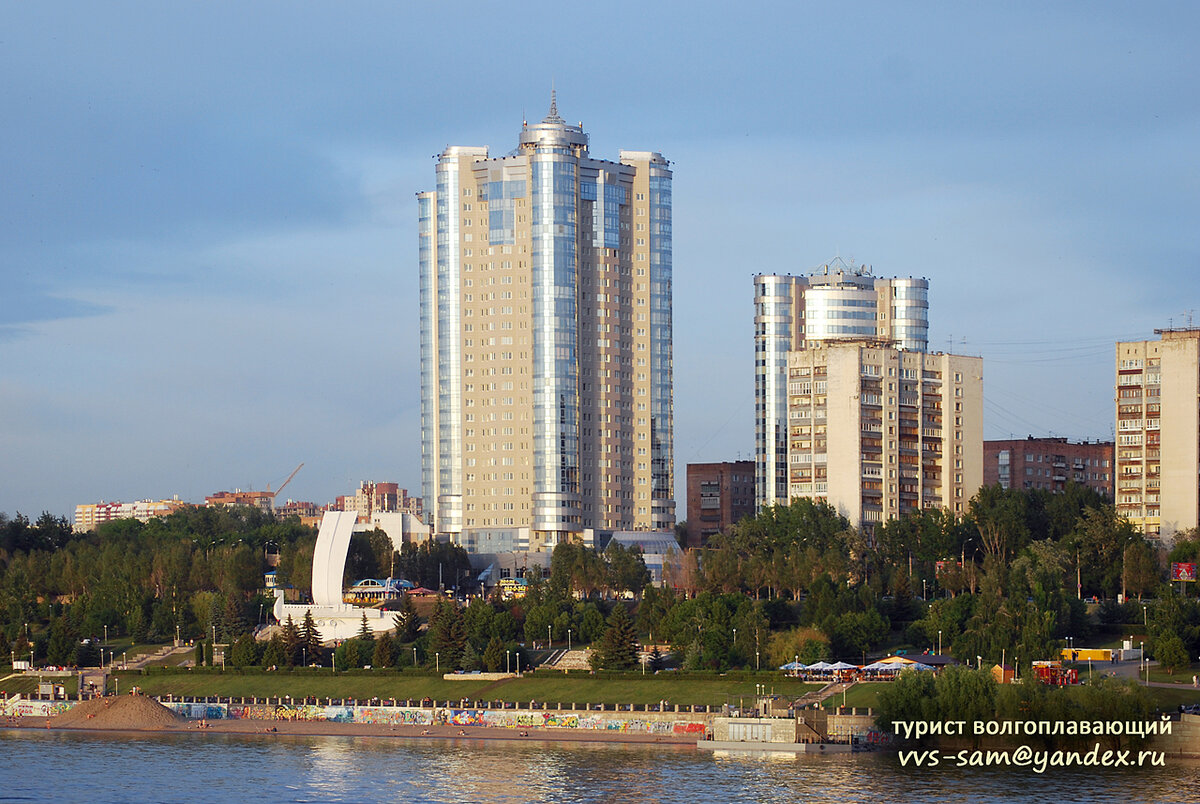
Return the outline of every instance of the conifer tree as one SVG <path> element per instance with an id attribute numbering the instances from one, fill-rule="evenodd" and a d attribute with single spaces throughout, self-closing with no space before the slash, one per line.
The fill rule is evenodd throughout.
<path id="1" fill-rule="evenodd" d="M 375 638 L 374 633 L 369 624 L 365 610 L 362 615 L 360 627 L 357 637 L 361 642 L 373 643 Z"/>
<path id="2" fill-rule="evenodd" d="M 230 661 L 233 666 L 240 668 L 254 665 L 258 663 L 258 646 L 253 636 L 248 632 L 243 632 L 234 643 L 230 655 Z"/>
<path id="3" fill-rule="evenodd" d="M 624 606 L 619 603 L 614 608 L 607 621 L 607 627 L 601 638 L 596 655 L 599 666 L 608 669 L 631 669 L 637 666 L 638 648 L 638 641 L 635 627 Z"/>
<path id="4" fill-rule="evenodd" d="M 382 668 L 387 668 L 395 665 L 395 643 L 390 633 L 385 632 L 376 639 L 373 653 L 371 659 L 372 666 Z"/>
<path id="5" fill-rule="evenodd" d="M 401 609 L 394 617 L 395 632 L 397 639 L 400 643 L 410 643 L 416 640 L 419 633 L 420 619 L 417 613 L 414 601 L 411 595 L 405 594 Z"/>
<path id="6" fill-rule="evenodd" d="M 289 613 L 282 630 L 282 639 L 284 651 L 284 663 L 288 666 L 293 666 L 301 662 L 302 644 L 301 632 Z"/>
<path id="7" fill-rule="evenodd" d="M 445 599 L 440 599 L 431 618 L 429 632 L 430 636 L 429 649 L 430 656 L 436 656 L 436 662 L 439 666 L 451 669 L 461 668 L 462 655 L 466 645 L 466 633 L 461 610 L 456 605 Z"/>
<path id="8" fill-rule="evenodd" d="M 505 648 L 499 637 L 493 636 L 489 641 L 487 646 L 483 655 L 483 661 L 484 669 L 489 672 L 498 672 L 503 668 L 505 661 Z"/>
<path id="9" fill-rule="evenodd" d="M 276 632 L 267 644 L 262 657 L 262 666 L 267 667 L 276 667 L 288 665 L 287 657 L 287 653 L 282 636 Z"/>
<path id="10" fill-rule="evenodd" d="M 300 629 L 300 641 L 309 661 L 319 658 L 322 654 L 322 639 L 310 609 L 306 613 Z"/>

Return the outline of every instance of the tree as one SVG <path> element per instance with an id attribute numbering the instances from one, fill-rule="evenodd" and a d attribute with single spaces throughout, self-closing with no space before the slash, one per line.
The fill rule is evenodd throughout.
<path id="1" fill-rule="evenodd" d="M 489 641 L 482 658 L 484 669 L 488 672 L 499 672 L 504 665 L 505 659 L 505 649 L 503 644 L 499 637 L 493 636 Z"/>
<path id="2" fill-rule="evenodd" d="M 361 618 L 360 628 L 356 637 L 361 641 L 373 643 L 375 638 L 373 630 L 371 628 L 365 610 Z"/>
<path id="3" fill-rule="evenodd" d="M 311 611 L 309 608 L 306 612 L 299 634 L 301 646 L 303 647 L 309 661 L 318 660 L 322 652 L 322 640 Z"/>
<path id="4" fill-rule="evenodd" d="M 405 644 L 415 641 L 418 635 L 421 622 L 416 610 L 412 595 L 406 594 L 403 600 L 401 609 L 393 618 L 395 635 L 398 641 Z"/>
<path id="5" fill-rule="evenodd" d="M 276 667 L 288 665 L 288 656 L 282 636 L 278 633 L 275 633 L 268 642 L 263 652 L 262 659 L 262 665 L 265 667 Z"/>
<path id="6" fill-rule="evenodd" d="M 428 656 L 434 658 L 437 665 L 449 669 L 459 669 L 466 644 L 465 628 L 461 611 L 458 606 L 444 598 L 440 598 L 436 605 L 429 624 L 429 641 Z"/>
<path id="7" fill-rule="evenodd" d="M 395 654 L 396 652 L 395 643 L 391 634 L 386 631 L 375 640 L 373 653 L 371 659 L 372 666 L 382 668 L 388 668 L 395 666 Z"/>
<path id="8" fill-rule="evenodd" d="M 234 641 L 230 656 L 230 661 L 233 666 L 240 668 L 259 664 L 259 652 L 257 643 L 252 635 L 248 632 L 244 632 Z"/>
<path id="9" fill-rule="evenodd" d="M 62 666 L 69 664 L 78 642 L 78 636 L 74 631 L 67 617 L 57 617 L 51 621 L 46 656 L 48 664 Z"/>
<path id="10" fill-rule="evenodd" d="M 294 666 L 302 662 L 302 649 L 303 642 L 301 632 L 289 613 L 283 626 L 281 639 L 283 644 L 285 661 L 286 666 Z"/>
<path id="11" fill-rule="evenodd" d="M 1166 634 L 1155 641 L 1155 659 L 1165 668 L 1169 674 L 1173 675 L 1175 671 L 1187 668 L 1190 664 L 1190 658 L 1182 640 L 1177 634 Z"/>
<path id="12" fill-rule="evenodd" d="M 594 667 L 623 670 L 635 668 L 637 664 L 639 643 L 634 625 L 624 605 L 617 603 L 607 621 L 607 627 L 592 657 Z"/>

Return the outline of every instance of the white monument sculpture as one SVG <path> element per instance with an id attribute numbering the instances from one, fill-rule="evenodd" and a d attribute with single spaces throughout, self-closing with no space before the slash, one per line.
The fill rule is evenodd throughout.
<path id="1" fill-rule="evenodd" d="M 357 512 L 331 511 L 323 515 L 314 552 L 312 571 L 312 603 L 289 604 L 284 601 L 283 590 L 277 589 L 273 613 L 280 623 L 285 622 L 289 614 L 298 626 L 302 623 L 307 612 L 311 612 L 323 641 L 327 643 L 354 637 L 360 631 L 364 613 L 372 632 L 381 633 L 394 628 L 393 612 L 356 606 L 343 602 L 342 582 L 349 545 L 357 520 Z"/>

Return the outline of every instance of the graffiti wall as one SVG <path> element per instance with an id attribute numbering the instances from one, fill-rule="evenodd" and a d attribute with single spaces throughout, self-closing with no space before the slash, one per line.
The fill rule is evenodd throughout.
<path id="1" fill-rule="evenodd" d="M 57 715 L 65 712 L 75 705 L 76 701 L 61 701 L 23 700 L 11 700 L 0 704 L 0 716 L 7 717 L 48 717 Z"/>
<path id="2" fill-rule="evenodd" d="M 639 718 L 619 713 L 590 713 L 508 710 L 449 710 L 439 710 L 440 717 L 434 722 L 465 726 L 483 726 L 499 728 L 559 728 L 612 731 L 627 733 L 658 735 L 704 735 L 708 723 L 704 720 L 686 721 L 665 717 Z"/>
<path id="3" fill-rule="evenodd" d="M 290 703 L 266 704 L 189 703 L 161 701 L 164 706 L 186 719 L 289 721 L 354 723 L 389 726 L 419 726 L 444 725 L 520 729 L 578 729 L 654 735 L 694 735 L 699 739 L 705 734 L 709 716 L 697 714 L 683 720 L 680 714 L 645 714 L 638 718 L 632 713 L 610 712 L 564 712 L 543 710 L 443 709 L 378 706 L 343 706 Z M 64 701 L 17 700 L 0 703 L 0 716 L 48 717 L 67 711 L 76 702 Z"/>

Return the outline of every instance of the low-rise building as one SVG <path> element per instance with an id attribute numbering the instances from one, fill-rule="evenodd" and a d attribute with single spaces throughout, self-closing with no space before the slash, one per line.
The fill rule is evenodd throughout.
<path id="1" fill-rule="evenodd" d="M 999 485 L 1006 489 L 1042 489 L 1061 493 L 1069 482 L 1087 486 L 1111 499 L 1113 498 L 1113 475 L 1114 441 L 1085 441 L 1071 442 L 1067 438 L 1053 437 L 1036 438 L 1029 435 L 1026 439 L 992 440 L 984 441 L 984 485 Z"/>
<path id="2" fill-rule="evenodd" d="M 755 461 L 687 464 L 687 548 L 703 547 L 712 535 L 725 532 L 744 517 L 755 515 Z"/>
<path id="3" fill-rule="evenodd" d="M 104 502 L 76 505 L 73 529 L 76 533 L 94 531 L 98 526 L 107 522 L 125 519 L 135 519 L 145 522 L 154 517 L 166 516 L 186 503 L 180 502 L 177 496 L 171 500 L 143 500 L 129 503 L 115 502 Z"/>

